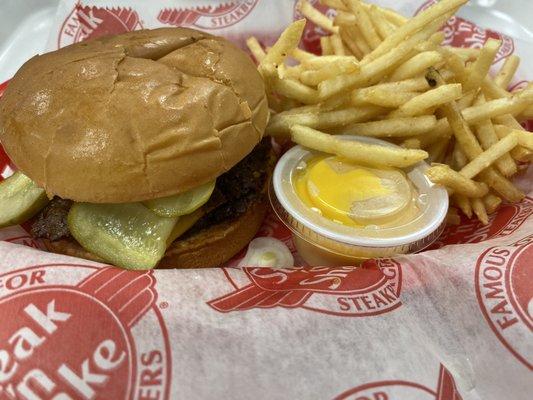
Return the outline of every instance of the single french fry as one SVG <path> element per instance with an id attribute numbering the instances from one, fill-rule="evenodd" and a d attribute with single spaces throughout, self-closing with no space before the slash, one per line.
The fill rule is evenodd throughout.
<path id="1" fill-rule="evenodd" d="M 497 135 L 501 138 L 500 142 L 509 138 L 515 136 L 519 145 L 524 147 L 530 150 L 533 150 L 533 133 L 522 130 L 509 128 L 505 126 L 500 125 L 496 125 L 495 130 L 497 131 Z"/>
<path id="2" fill-rule="evenodd" d="M 340 27 L 340 34 L 341 38 L 343 41 L 343 43 L 353 55 L 355 57 L 359 60 L 363 58 L 365 54 L 359 47 L 355 41 L 352 37 L 349 32 L 350 29 L 343 25 L 343 26 Z"/>
<path id="3" fill-rule="evenodd" d="M 349 125 L 342 133 L 356 135 L 378 137 L 398 137 L 411 136 L 429 131 L 436 123 L 436 118 L 432 115 L 428 115 L 419 117 L 392 119 L 358 123 Z"/>
<path id="4" fill-rule="evenodd" d="M 297 4 L 297 8 L 301 13 L 303 15 L 318 26 L 332 33 L 338 33 L 338 27 L 334 26 L 332 20 L 315 8 L 306 0 L 299 0 Z"/>
<path id="5" fill-rule="evenodd" d="M 393 82 L 412 78 L 419 75 L 427 70 L 427 68 L 438 65 L 443 59 L 441 54 L 436 51 L 428 51 L 417 54 L 413 57 L 398 67 L 388 78 L 389 81 Z"/>
<path id="6" fill-rule="evenodd" d="M 479 56 L 469 70 L 469 75 L 463 86 L 465 93 L 473 90 L 477 90 L 480 86 L 487 74 L 501 45 L 501 41 L 490 38 L 485 44 L 480 51 Z"/>
<path id="7" fill-rule="evenodd" d="M 446 85 L 442 85 L 436 88 L 421 94 L 404 104 L 397 110 L 390 114 L 393 116 L 413 116 L 421 114 L 433 107 L 437 107 L 441 105 L 455 100 L 461 97 L 462 93 L 461 84 L 448 84 Z"/>
<path id="8" fill-rule="evenodd" d="M 468 72 L 466 68 L 463 60 L 455 53 L 448 48 L 444 47 L 441 47 L 436 50 L 441 53 L 446 64 L 451 71 L 454 75 L 455 79 L 458 83 L 465 84 L 468 79 Z"/>
<path id="9" fill-rule="evenodd" d="M 278 67 L 278 75 L 280 79 L 290 78 L 291 79 L 299 80 L 303 69 L 301 65 L 297 65 L 292 67 L 289 67 L 284 64 L 280 64 Z"/>
<path id="10" fill-rule="evenodd" d="M 402 25 L 406 24 L 409 20 L 408 18 L 402 15 L 391 9 L 384 7 L 379 7 L 380 12 L 390 23 L 396 27 L 402 26 Z M 371 5 L 366 3 L 362 3 L 364 8 L 370 8 Z"/>
<path id="11" fill-rule="evenodd" d="M 330 41 L 333 51 L 334 54 L 340 56 L 344 56 L 345 54 L 343 43 L 341 38 L 339 34 L 338 33 L 330 36 Z"/>
<path id="12" fill-rule="evenodd" d="M 298 101 L 305 104 L 314 104 L 319 102 L 318 93 L 316 90 L 309 87 L 293 79 L 287 78 L 285 79 L 275 79 L 272 86 L 274 90 L 281 95 Z"/>
<path id="13" fill-rule="evenodd" d="M 514 54 L 507 57 L 502 67 L 494 79 L 495 84 L 499 87 L 506 90 L 509 86 L 519 66 L 520 62 L 520 57 Z"/>
<path id="14" fill-rule="evenodd" d="M 305 126 L 297 125 L 291 126 L 291 137 L 294 142 L 307 147 L 320 151 L 337 155 L 345 158 L 351 161 L 373 166 L 382 166 L 402 168 L 413 165 L 427 158 L 427 152 L 420 150 L 405 149 L 398 147 L 388 147 L 377 145 L 363 143 L 346 139 L 336 136 L 332 136 Z"/>
<path id="15" fill-rule="evenodd" d="M 333 45 L 332 47 L 330 36 L 322 36 L 321 38 L 320 36 L 320 41 L 322 53 L 323 56 L 332 55 L 334 54 L 333 49 Z"/>
<path id="16" fill-rule="evenodd" d="M 431 24 L 435 21 L 440 19 L 445 15 L 448 20 L 448 14 L 451 14 L 457 8 L 464 4 L 469 0 L 444 0 L 437 3 L 431 7 L 423 11 L 398 28 L 394 33 L 386 38 L 369 56 L 369 61 L 382 56 L 392 51 L 409 37 L 413 35 L 417 32 Z M 433 31 L 430 33 L 437 31 L 440 26 L 435 26 Z"/>
<path id="17" fill-rule="evenodd" d="M 370 86 L 376 83 L 381 79 L 389 72 L 408 58 L 415 44 L 427 39 L 431 32 L 426 30 L 417 33 L 384 55 L 370 62 L 363 65 L 358 73 L 343 75 L 321 82 L 318 89 L 321 98 L 325 99 L 339 93 L 359 87 Z"/>
<path id="18" fill-rule="evenodd" d="M 365 55 L 371 52 L 371 48 L 369 44 L 367 42 L 361 30 L 357 24 L 356 24 L 352 26 L 351 26 L 347 29 L 348 33 L 352 39 L 355 43 Z"/>
<path id="19" fill-rule="evenodd" d="M 416 92 L 395 92 L 390 90 L 379 88 L 364 88 L 353 92 L 352 99 L 352 104 L 355 106 L 369 104 L 373 104 L 385 107 L 394 108 L 399 107 L 420 94 Z"/>
<path id="20" fill-rule="evenodd" d="M 506 90 L 498 86 L 493 79 L 488 76 L 486 76 L 483 81 L 481 86 L 483 91 L 486 96 L 492 99 L 496 99 L 501 98 L 510 97 L 513 95 Z"/>
<path id="21" fill-rule="evenodd" d="M 366 90 L 377 89 L 390 91 L 397 92 L 420 92 L 425 91 L 431 88 L 427 81 L 424 77 L 418 77 L 395 82 L 386 82 L 371 86 L 360 90 Z"/>
<path id="22" fill-rule="evenodd" d="M 300 62 L 308 61 L 309 60 L 319 58 L 319 57 L 314 54 L 308 52 L 297 47 L 290 52 L 291 56 Z"/>
<path id="23" fill-rule="evenodd" d="M 523 192 L 522 192 L 507 179 L 497 171 L 489 167 L 480 174 L 481 179 L 485 182 L 491 187 L 503 198 L 511 202 L 518 202 L 522 200 L 525 196 Z"/>
<path id="24" fill-rule="evenodd" d="M 334 25 L 340 26 L 344 25 L 348 25 L 349 26 L 354 25 L 356 22 L 356 17 L 350 12 L 345 11 L 341 10 L 337 10 L 337 14 L 334 19 Z"/>
<path id="25" fill-rule="evenodd" d="M 496 117 L 501 115 L 510 114 L 514 115 L 519 113 L 533 101 L 533 89 L 529 89 L 529 90 L 515 94 L 511 97 L 492 100 L 488 101 L 484 104 L 470 107 L 462 111 L 462 115 L 469 124 L 474 124 L 483 120 Z"/>
<path id="26" fill-rule="evenodd" d="M 390 23 L 383 14 L 380 9 L 380 8 L 372 4 L 367 10 L 376 29 L 382 40 L 394 33 L 396 27 Z"/>
<path id="27" fill-rule="evenodd" d="M 465 61 L 475 61 L 479 56 L 480 50 L 476 48 L 463 48 L 457 47 L 445 46 L 446 49 L 452 52 L 460 57 Z"/>
<path id="28" fill-rule="evenodd" d="M 353 72 L 359 70 L 359 65 L 356 63 L 346 63 L 336 62 L 316 70 L 306 70 L 301 73 L 299 77 L 302 83 L 307 85 L 316 86 L 321 82 L 325 80 L 340 74 Z"/>
<path id="29" fill-rule="evenodd" d="M 284 30 L 277 41 L 270 49 L 262 61 L 259 67 L 260 71 L 265 65 L 272 64 L 276 66 L 284 62 L 287 56 L 297 48 L 302 36 L 304 28 L 306 23 L 305 19 L 300 19 L 302 20 L 295 21 Z"/>
<path id="30" fill-rule="evenodd" d="M 475 124 L 474 129 L 476 135 L 483 149 L 486 150 L 498 142 L 499 139 L 495 131 L 491 120 L 487 119 Z M 516 164 L 510 155 L 511 154 L 505 153 L 501 158 L 496 161 L 495 165 L 502 174 L 507 177 L 514 175 L 517 171 Z M 483 94 L 480 94 L 476 101 L 476 105 L 483 104 L 486 102 Z"/>
<path id="31" fill-rule="evenodd" d="M 326 67 L 333 67 L 337 65 L 341 65 L 349 71 L 353 72 L 359 69 L 359 64 L 356 58 L 353 56 L 343 55 L 345 56 L 331 55 L 327 55 L 308 59 L 301 62 L 302 67 L 306 69 L 310 69 L 315 70 L 320 69 Z"/>
<path id="32" fill-rule="evenodd" d="M 253 37 L 249 37 L 246 41 L 247 46 L 251 52 L 257 62 L 259 63 L 266 57 L 266 53 L 259 42 L 256 37 L 252 36 Z"/>
<path id="33" fill-rule="evenodd" d="M 533 161 L 533 152 L 521 146 L 518 146 L 511 150 L 510 154 L 513 159 L 517 161 L 524 162 Z M 520 130 L 525 130 L 522 126 L 513 116 L 509 114 L 505 114 L 494 118 L 494 121 L 498 124 L 505 126 L 509 128 Z M 505 132 L 500 131 L 496 133 L 500 139 L 504 137 L 500 135 L 505 134 Z"/>
<path id="34" fill-rule="evenodd" d="M 449 166 L 442 164 L 433 164 L 425 173 L 432 182 L 442 185 L 450 189 L 455 193 L 463 195 L 470 198 L 483 197 L 488 193 L 488 186 L 484 183 L 474 181 L 453 170 Z"/>
<path id="35" fill-rule="evenodd" d="M 477 156 L 464 167 L 461 169 L 460 173 L 468 178 L 472 178 L 491 165 L 507 153 L 518 144 L 518 134 L 513 132 L 504 138 L 495 143 L 486 150 Z"/>
<path id="36" fill-rule="evenodd" d="M 495 212 L 502 202 L 501 198 L 491 193 L 488 193 L 483 199 L 483 200 L 487 214 L 491 214 Z"/>
<path id="37" fill-rule="evenodd" d="M 356 23 L 361 31 L 366 41 L 372 49 L 376 48 L 381 44 L 381 40 L 365 8 L 364 8 L 359 0 L 344 0 L 344 2 L 349 9 L 356 17 Z"/>
<path id="38" fill-rule="evenodd" d="M 484 226 L 488 224 L 488 217 L 483 200 L 479 198 L 474 198 L 471 200 L 472 204 L 472 208 L 475 214 Z"/>
<path id="39" fill-rule="evenodd" d="M 320 3 L 328 7 L 334 8 L 338 10 L 347 11 L 348 11 L 348 9 L 345 5 L 342 0 L 320 0 Z"/>
<path id="40" fill-rule="evenodd" d="M 297 124 L 319 129 L 329 129 L 342 127 L 354 123 L 367 121 L 375 117 L 383 112 L 383 108 L 375 106 L 370 106 L 366 107 L 362 107 L 342 109 L 319 113 L 315 112 L 302 113 L 298 114 L 285 112 L 276 114 L 272 116 L 266 129 L 267 133 L 273 136 L 280 136 L 288 134 L 291 126 Z"/>
<path id="41" fill-rule="evenodd" d="M 465 196 L 458 194 L 453 194 L 452 199 L 455 205 L 469 218 L 471 218 L 473 214 L 472 213 L 472 206 L 470 200 Z"/>

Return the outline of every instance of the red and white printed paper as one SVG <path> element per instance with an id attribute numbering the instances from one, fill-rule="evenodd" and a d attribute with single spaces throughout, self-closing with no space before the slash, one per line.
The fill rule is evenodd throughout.
<path id="1" fill-rule="evenodd" d="M 31 238 L 25 226 L 0 229 L 0 399 L 227 399 L 476 400 L 527 400 L 533 397 L 533 206 L 532 169 L 517 178 L 529 196 L 521 204 L 503 205 L 486 226 L 464 219 L 459 226 L 449 227 L 432 249 L 417 255 L 366 261 L 362 267 L 273 269 L 236 267 L 244 252 L 223 268 L 198 270 L 158 270 L 141 273 L 125 271 L 91 262 L 43 252 L 40 242 Z M 296 14 L 293 0 L 236 0 L 232 1 L 184 0 L 62 0 L 59 5 L 48 48 L 52 49 L 102 35 L 163 26 L 187 26 L 226 36 L 242 45 L 248 35 L 255 35 L 266 44 L 272 43 Z M 533 49 L 497 33 L 498 26 L 486 31 L 456 17 L 445 28 L 447 42 L 456 46 L 480 47 L 489 36 L 503 38 L 500 62 L 515 51 L 522 56 L 524 65 L 519 73 L 521 79 L 532 78 L 525 73 Z M 271 213 L 257 236 L 275 236 L 294 250 L 290 233 Z M 378 2 L 411 16 L 425 6 L 420 1 L 384 0 Z M 321 30 L 310 23 L 305 32 L 305 47 L 316 52 Z M 6 178 L 15 168 L 0 148 L 0 176 Z"/>

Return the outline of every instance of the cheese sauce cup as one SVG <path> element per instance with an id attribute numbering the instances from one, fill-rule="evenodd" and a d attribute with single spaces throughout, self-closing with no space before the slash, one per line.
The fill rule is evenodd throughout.
<path id="1" fill-rule="evenodd" d="M 311 265 L 324 265 L 333 266 L 357 264 L 369 258 L 384 257 L 421 251 L 433 243 L 443 231 L 448 207 L 448 195 L 443 187 L 434 184 L 423 174 L 429 166 L 424 162 L 400 170 L 412 189 L 412 199 L 410 208 L 399 212 L 395 222 L 382 224 L 371 222 L 350 226 L 327 217 L 315 207 L 310 207 L 309 201 L 305 202 L 295 185 L 299 185 L 298 180 L 302 173 L 312 167 L 316 161 L 332 156 L 296 145 L 285 153 L 276 165 L 269 191 L 270 200 L 276 214 L 292 232 L 296 248 L 305 261 Z M 347 140 L 392 147 L 397 147 L 393 144 L 373 138 L 346 135 L 337 137 Z M 360 175 L 372 170 L 366 167 L 355 167 L 362 169 Z M 328 175 L 321 184 L 328 186 Z"/>

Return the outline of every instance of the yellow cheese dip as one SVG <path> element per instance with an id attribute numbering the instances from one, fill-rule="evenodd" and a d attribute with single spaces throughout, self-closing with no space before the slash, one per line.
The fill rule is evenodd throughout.
<path id="1" fill-rule="evenodd" d="M 302 202 L 311 209 L 329 220 L 349 227 L 362 228 L 367 226 L 384 227 L 390 227 L 404 225 L 406 220 L 415 218 L 419 212 L 416 200 L 418 194 L 402 170 L 391 168 L 380 169 L 361 166 L 335 156 L 327 156 L 321 155 L 310 159 L 298 167 L 293 176 L 293 183 L 295 191 Z"/>

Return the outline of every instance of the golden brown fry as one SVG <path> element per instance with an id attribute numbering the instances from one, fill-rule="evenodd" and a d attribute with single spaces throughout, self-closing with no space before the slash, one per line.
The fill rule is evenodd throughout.
<path id="1" fill-rule="evenodd" d="M 487 213 L 490 214 L 494 213 L 502 202 L 501 198 L 491 193 L 488 193 L 483 199 L 483 200 L 486 210 Z"/>
<path id="2" fill-rule="evenodd" d="M 333 49 L 333 45 L 332 47 L 330 36 L 322 36 L 320 39 L 321 48 L 323 56 L 332 55 L 334 54 Z"/>
<path id="3" fill-rule="evenodd" d="M 260 63 L 266 56 L 266 54 L 264 50 L 259 42 L 256 37 L 252 36 L 253 37 L 249 37 L 246 41 L 247 46 L 258 63 Z"/>
<path id="4" fill-rule="evenodd" d="M 337 9 L 337 10 L 348 11 L 347 7 L 345 5 L 342 0 L 320 0 L 320 3 L 326 6 Z"/>
<path id="5" fill-rule="evenodd" d="M 388 78 L 389 81 L 394 82 L 412 78 L 419 75 L 427 70 L 427 68 L 437 66 L 443 59 L 441 54 L 436 51 L 428 51 L 417 54 L 413 57 L 398 67 Z"/>
<path id="6" fill-rule="evenodd" d="M 342 62 L 340 60 L 336 61 L 333 61 L 316 70 L 308 70 L 304 71 L 300 74 L 299 78 L 301 82 L 307 85 L 315 86 L 323 81 L 339 74 L 346 73 L 354 72 L 359 70 L 359 65 L 355 62 Z M 336 57 L 334 56 L 323 56 L 325 57 L 316 58 L 320 60 L 327 57 Z M 353 57 L 349 57 L 353 59 Z"/>
<path id="7" fill-rule="evenodd" d="M 469 75 L 463 87 L 465 93 L 473 90 L 477 90 L 480 86 L 487 74 L 501 45 L 501 41 L 490 38 L 485 44 L 481 50 L 479 56 L 469 70 Z"/>
<path id="8" fill-rule="evenodd" d="M 488 217 L 483 200 L 479 198 L 475 198 L 471 200 L 472 204 L 472 208 L 475 214 L 482 223 L 483 225 L 487 225 L 488 223 Z"/>
<path id="9" fill-rule="evenodd" d="M 341 26 L 340 29 L 340 34 L 341 38 L 343 41 L 343 43 L 352 54 L 355 57 L 359 60 L 363 58 L 364 54 L 355 41 L 349 33 L 350 29 L 345 26 Z"/>
<path id="10" fill-rule="evenodd" d="M 484 183 L 474 181 L 453 170 L 449 166 L 442 164 L 433 164 L 425 173 L 432 182 L 440 184 L 450 189 L 455 193 L 463 195 L 472 198 L 485 196 L 488 192 L 488 186 Z"/>
<path id="11" fill-rule="evenodd" d="M 410 149 L 419 149 L 421 148 L 420 143 L 420 139 L 410 138 L 402 142 L 402 147 L 404 147 Z"/>
<path id="12" fill-rule="evenodd" d="M 394 33 L 395 29 L 396 29 L 395 25 L 391 24 L 385 17 L 378 6 L 372 4 L 367 10 L 376 29 L 382 40 Z"/>
<path id="13" fill-rule="evenodd" d="M 291 126 L 297 124 L 319 129 L 330 129 L 343 127 L 350 124 L 360 122 L 367 121 L 375 117 L 383 112 L 383 108 L 374 106 L 350 108 L 319 113 L 315 112 L 310 112 L 298 114 L 284 112 L 272 116 L 267 127 L 267 133 L 273 136 L 285 135 L 289 133 Z"/>
<path id="14" fill-rule="evenodd" d="M 436 88 L 421 94 L 404 104 L 397 110 L 390 115 L 393 116 L 413 116 L 422 114 L 432 107 L 436 107 L 455 100 L 459 98 L 462 94 L 461 84 L 448 84 L 446 85 L 442 85 Z"/>
<path id="15" fill-rule="evenodd" d="M 432 115 L 428 115 L 419 117 L 392 119 L 359 123 L 349 125 L 342 133 L 349 134 L 377 137 L 398 137 L 411 136 L 429 131 L 433 128 L 436 123 L 436 118 Z"/>
<path id="16" fill-rule="evenodd" d="M 504 98 L 513 96 L 508 91 L 500 87 L 487 75 L 482 82 L 482 89 L 485 95 L 492 99 Z"/>
<path id="17" fill-rule="evenodd" d="M 514 115 L 519 113 L 533 101 L 533 90 L 529 90 L 515 94 L 508 98 L 497 99 L 489 101 L 484 104 L 470 107 L 462 111 L 462 115 L 469 124 L 474 124 L 483 120 L 496 117 L 501 115 L 510 114 Z"/>
<path id="18" fill-rule="evenodd" d="M 275 79 L 272 86 L 275 91 L 281 95 L 298 101 L 305 104 L 314 104 L 319 102 L 318 93 L 317 91 L 293 79 L 288 78 L 284 79 Z"/>
<path id="19" fill-rule="evenodd" d="M 392 51 L 409 37 L 413 35 L 429 25 L 433 25 L 434 21 L 439 21 L 439 23 L 430 34 L 440 29 L 441 21 L 444 15 L 446 21 L 450 15 L 451 16 L 454 10 L 467 2 L 469 0 L 444 0 L 423 11 L 398 28 L 394 33 L 386 38 L 369 56 L 369 61 L 382 56 Z"/>
<path id="20" fill-rule="evenodd" d="M 333 53 L 334 54 L 340 56 L 344 56 L 345 54 L 343 43 L 341 38 L 339 34 L 338 33 L 330 36 L 330 42 L 332 47 Z"/>
<path id="21" fill-rule="evenodd" d="M 458 194 L 453 194 L 452 199 L 454 204 L 469 218 L 471 218 L 473 214 L 472 213 L 472 206 L 470 200 L 465 196 Z"/>
<path id="22" fill-rule="evenodd" d="M 319 11 L 315 8 L 306 0 L 298 0 L 297 7 L 301 13 L 303 15 L 318 26 L 332 33 L 338 33 L 338 27 L 333 25 L 333 21 Z"/>
<path id="23" fill-rule="evenodd" d="M 429 155 L 428 159 L 428 163 L 441 163 L 444 158 L 447 149 L 449 144 L 449 139 L 442 139 L 430 145 L 427 150 Z"/>
<path id="24" fill-rule="evenodd" d="M 514 160 L 522 162 L 528 162 L 533 161 L 533 152 L 521 146 L 517 146 L 509 153 Z M 525 130 L 512 115 L 506 114 L 494 118 L 494 121 L 498 124 L 503 125 L 509 128 L 520 130 Z M 500 132 L 496 132 L 499 138 L 504 137 L 500 135 L 506 134 L 500 130 Z"/>
<path id="25" fill-rule="evenodd" d="M 349 9 L 356 17 L 356 23 L 366 41 L 372 49 L 376 48 L 381 44 L 381 40 L 367 12 L 359 0 L 344 0 L 345 4 Z"/>
<path id="26" fill-rule="evenodd" d="M 533 133 L 520 129 L 513 129 L 506 126 L 496 125 L 495 128 L 497 135 L 501 138 L 500 142 L 510 137 L 515 136 L 518 144 L 530 150 L 533 150 Z"/>
<path id="27" fill-rule="evenodd" d="M 356 22 L 356 18 L 352 13 L 340 10 L 338 10 L 336 15 L 334 19 L 334 25 L 340 26 L 345 25 L 346 25 L 350 26 L 355 24 Z"/>
<path id="28" fill-rule="evenodd" d="M 459 225 L 461 221 L 461 219 L 456 208 L 452 207 L 451 206 L 448 210 L 446 217 L 446 224 L 451 225 Z"/>
<path id="29" fill-rule="evenodd" d="M 503 89 L 507 89 L 511 82 L 519 66 L 520 62 L 520 57 L 514 54 L 507 57 L 502 67 L 494 79 L 495 84 L 499 87 Z"/>
<path id="30" fill-rule="evenodd" d="M 292 50 L 291 55 L 292 57 L 301 62 L 307 61 L 313 59 L 320 58 L 313 54 L 312 54 L 297 47 Z"/>
<path id="31" fill-rule="evenodd" d="M 476 48 L 464 48 L 445 46 L 446 49 L 452 52 L 460 57 L 465 61 L 474 61 L 478 58 L 480 50 Z"/>
<path id="32" fill-rule="evenodd" d="M 457 82 L 464 84 L 468 79 L 468 72 L 466 68 L 463 60 L 456 54 L 448 48 L 444 47 L 441 47 L 436 50 L 442 54 L 446 64 L 453 74 Z"/>
<path id="33" fill-rule="evenodd" d="M 271 64 L 275 66 L 282 64 L 286 58 L 293 50 L 297 48 L 302 36 L 306 21 L 302 19 L 294 22 L 286 28 L 274 45 L 270 49 L 260 64 L 259 69 L 264 70 L 267 65 Z"/>
<path id="34" fill-rule="evenodd" d="M 418 95 L 420 94 L 416 92 L 397 92 L 377 87 L 373 87 L 369 88 L 366 88 L 354 91 L 352 95 L 352 103 L 354 106 L 370 104 L 373 104 L 385 107 L 394 108 L 399 107 Z"/>
<path id="35" fill-rule="evenodd" d="M 305 126 L 297 125 L 291 126 L 291 137 L 294 142 L 316 150 L 337 155 L 345 158 L 351 161 L 367 165 L 376 166 L 384 166 L 402 168 L 413 165 L 427 158 L 427 152 L 419 150 L 404 149 L 399 147 L 388 147 L 364 143 L 350 140 L 343 137 L 333 136 L 327 134 Z"/>

